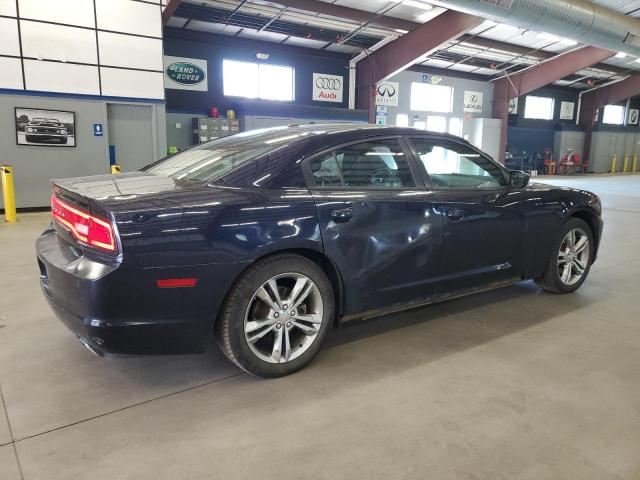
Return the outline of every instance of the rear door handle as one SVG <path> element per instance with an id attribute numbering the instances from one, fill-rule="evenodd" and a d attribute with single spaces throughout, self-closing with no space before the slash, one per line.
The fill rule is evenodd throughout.
<path id="1" fill-rule="evenodd" d="M 331 219 L 336 223 L 344 223 L 348 222 L 352 219 L 354 215 L 354 211 L 350 208 L 344 208 L 346 209 L 333 210 L 331 213 Z"/>
<path id="2" fill-rule="evenodd" d="M 453 221 L 457 221 L 461 220 L 464 216 L 464 210 L 455 208 L 448 210 L 448 211 L 447 215 L 449 219 Z"/>

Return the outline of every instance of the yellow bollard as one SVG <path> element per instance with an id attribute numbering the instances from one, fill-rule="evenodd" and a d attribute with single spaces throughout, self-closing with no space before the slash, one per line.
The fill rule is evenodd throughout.
<path id="1" fill-rule="evenodd" d="M 628 171 L 630 156 L 628 154 L 624 156 L 623 169 L 623 173 L 627 173 Z"/>
<path id="2" fill-rule="evenodd" d="M 617 173 L 616 172 L 617 156 L 615 153 L 612 157 L 611 164 L 611 169 L 610 173 L 613 174 Z"/>
<path id="3" fill-rule="evenodd" d="M 114 174 L 119 174 L 121 170 L 120 166 L 116 164 L 112 165 L 111 166 L 111 173 Z"/>
<path id="4" fill-rule="evenodd" d="M 632 172 L 637 172 L 638 160 L 638 154 L 635 154 L 633 157 L 633 163 Z"/>
<path id="5" fill-rule="evenodd" d="M 13 180 L 12 167 L 8 165 L 2 165 L 0 168 L 0 172 L 3 195 L 5 214 L 5 218 L 6 222 L 11 223 L 17 222 L 14 187 Z"/>

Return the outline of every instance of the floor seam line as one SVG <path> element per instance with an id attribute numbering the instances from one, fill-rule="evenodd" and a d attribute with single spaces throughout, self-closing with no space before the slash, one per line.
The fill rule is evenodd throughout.
<path id="1" fill-rule="evenodd" d="M 21 464 L 19 459 L 17 450 L 16 443 L 13 433 L 4 396 L 1 385 L 0 383 L 0 400 L 2 404 L 4 411 L 11 440 L 10 444 L 12 445 L 15 458 L 21 480 L 24 480 L 24 477 Z"/>
<path id="2" fill-rule="evenodd" d="M 159 400 L 204 387 L 236 377 L 245 375 L 245 372 L 238 372 L 238 373 L 225 377 L 208 382 L 200 384 L 181 390 L 173 392 L 139 402 L 111 411 L 76 421 L 68 424 L 31 435 L 19 438 L 13 440 L 14 448 L 16 443 L 21 442 L 44 435 L 71 427 L 93 420 L 104 417 Z"/>

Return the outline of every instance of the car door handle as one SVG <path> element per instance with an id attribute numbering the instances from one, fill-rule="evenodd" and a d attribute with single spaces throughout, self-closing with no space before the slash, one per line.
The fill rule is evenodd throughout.
<path id="1" fill-rule="evenodd" d="M 336 223 L 344 223 L 348 222 L 352 219 L 354 215 L 354 211 L 350 208 L 344 208 L 346 209 L 333 210 L 331 213 L 331 219 Z"/>
<path id="2" fill-rule="evenodd" d="M 448 210 L 447 215 L 449 219 L 453 221 L 457 221 L 461 220 L 464 216 L 464 210 L 455 208 L 453 209 Z"/>

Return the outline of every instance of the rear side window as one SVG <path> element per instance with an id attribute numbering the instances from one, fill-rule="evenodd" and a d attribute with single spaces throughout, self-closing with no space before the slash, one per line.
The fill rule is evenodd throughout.
<path id="1" fill-rule="evenodd" d="M 364 142 L 333 150 L 312 160 L 310 164 L 312 176 L 316 186 L 339 186 L 359 188 L 395 188 L 414 187 L 415 183 L 412 176 L 403 150 L 397 139 L 387 139 Z"/>

